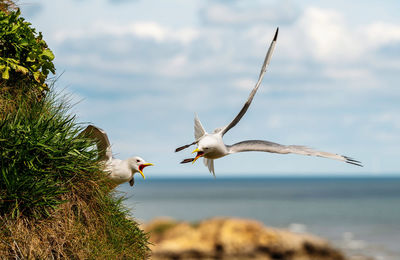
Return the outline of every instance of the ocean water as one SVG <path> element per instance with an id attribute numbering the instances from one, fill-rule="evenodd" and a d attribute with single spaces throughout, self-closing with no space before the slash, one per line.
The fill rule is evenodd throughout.
<path id="1" fill-rule="evenodd" d="M 168 216 L 179 220 L 196 221 L 216 216 L 229 216 L 256 219 L 269 226 L 288 229 L 298 232 L 309 232 L 329 240 L 334 245 L 344 250 L 348 255 L 358 255 L 371 256 L 378 260 L 400 260 L 400 178 L 340 178 L 336 177 L 322 178 L 307 177 L 303 178 L 286 177 L 282 178 L 269 177 L 271 178 L 256 178 L 178 179 L 174 178 L 166 179 L 148 179 L 144 181 L 137 179 L 134 188 L 123 184 L 119 189 L 127 198 L 125 203 L 132 211 L 134 217 L 140 221 L 147 221 L 160 216 Z"/>

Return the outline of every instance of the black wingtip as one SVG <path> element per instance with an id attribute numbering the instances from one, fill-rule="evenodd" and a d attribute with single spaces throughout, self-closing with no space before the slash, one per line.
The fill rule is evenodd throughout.
<path id="1" fill-rule="evenodd" d="M 193 142 L 190 144 L 189 144 L 176 148 L 175 152 L 178 152 L 191 146 L 192 145 L 196 144 L 196 140 L 195 142 Z"/>
<path id="2" fill-rule="evenodd" d="M 176 148 L 175 152 L 178 152 L 185 149 L 189 147 L 191 145 L 186 145 Z"/>
<path id="3" fill-rule="evenodd" d="M 193 158 L 187 158 L 189 159 L 185 159 L 180 162 L 180 164 L 188 163 L 193 161 L 195 159 Z"/>
<path id="4" fill-rule="evenodd" d="M 279 30 L 279 27 L 277 27 L 273 40 L 274 41 L 278 40 L 277 39 L 278 34 Z"/>
<path id="5" fill-rule="evenodd" d="M 347 163 L 361 167 L 363 167 L 362 163 L 361 162 L 349 157 L 345 156 L 342 156 L 346 159 L 346 163 Z"/>

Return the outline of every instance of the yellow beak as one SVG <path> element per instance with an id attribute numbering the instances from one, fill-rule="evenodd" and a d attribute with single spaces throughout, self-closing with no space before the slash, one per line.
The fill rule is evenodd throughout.
<path id="1" fill-rule="evenodd" d="M 142 170 L 140 168 L 144 169 L 142 168 L 149 166 L 154 166 L 154 164 L 150 163 L 145 163 L 140 166 L 143 166 L 138 168 L 140 169 L 138 169 L 140 174 L 142 175 L 143 179 L 145 179 L 145 175 L 144 175 Z"/>
<path id="2" fill-rule="evenodd" d="M 204 153 L 200 154 L 198 154 L 194 159 L 192 162 L 192 164 L 194 164 L 196 160 L 204 155 Z M 192 154 L 197 152 L 201 152 L 197 147 L 196 149 L 192 151 Z"/>

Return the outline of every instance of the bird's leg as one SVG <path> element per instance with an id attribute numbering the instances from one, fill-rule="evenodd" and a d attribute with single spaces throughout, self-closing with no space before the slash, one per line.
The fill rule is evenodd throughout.
<path id="1" fill-rule="evenodd" d="M 129 182 L 130 186 L 133 186 L 134 184 L 134 178 L 132 176 L 132 178 Z"/>

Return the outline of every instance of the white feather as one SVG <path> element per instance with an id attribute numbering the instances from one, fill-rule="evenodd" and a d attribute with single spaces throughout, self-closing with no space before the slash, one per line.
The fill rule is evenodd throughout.
<path id="1" fill-rule="evenodd" d="M 208 167 L 209 170 L 213 175 L 215 177 L 214 165 L 214 161 L 215 160 L 211 159 L 204 158 L 203 163 L 204 161 L 205 166 Z"/>
<path id="2" fill-rule="evenodd" d="M 197 140 L 203 136 L 203 135 L 207 133 L 206 132 L 203 127 L 197 115 L 198 114 L 195 114 L 194 123 L 194 130 L 195 140 Z"/>

